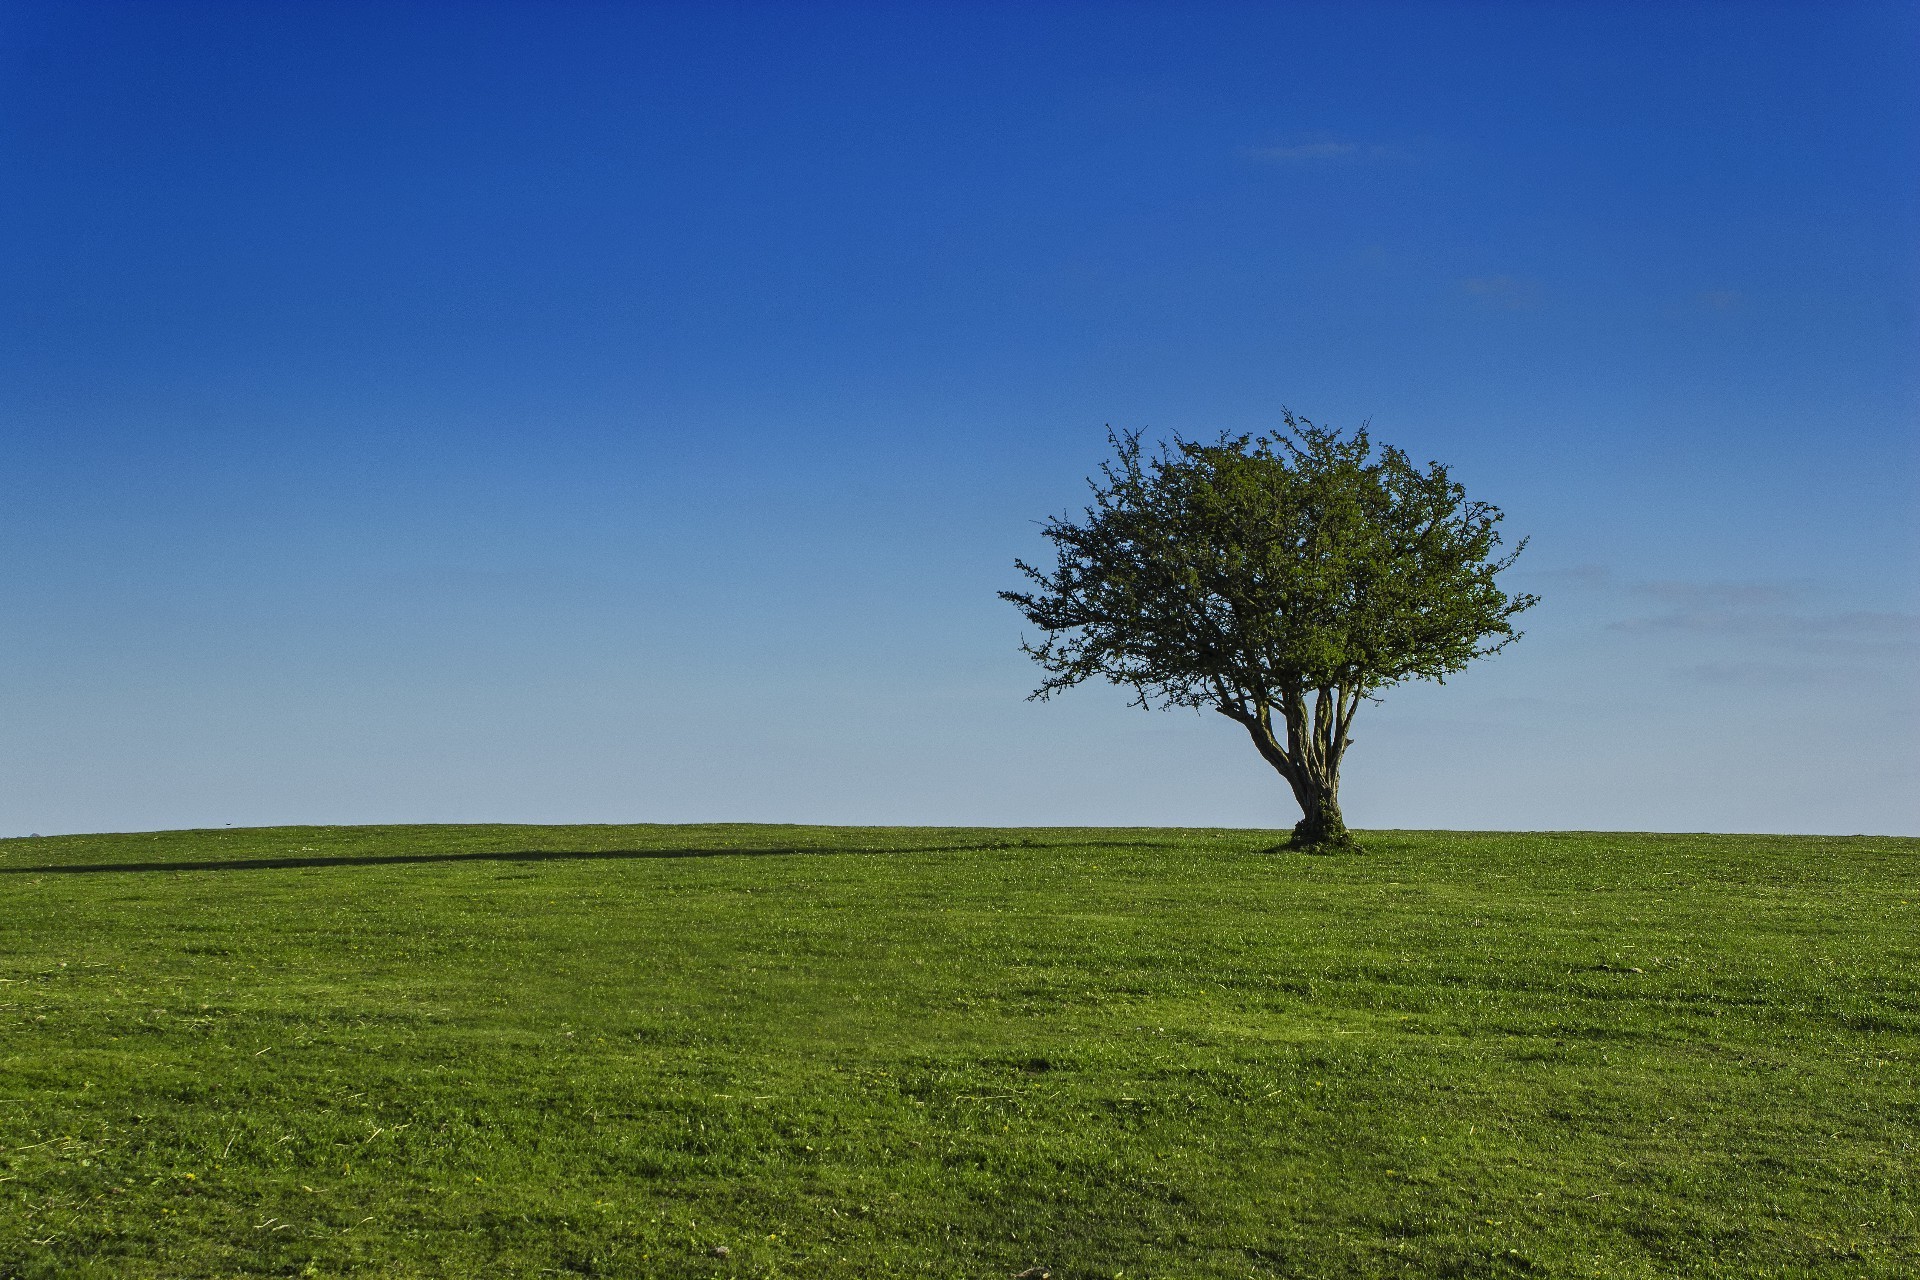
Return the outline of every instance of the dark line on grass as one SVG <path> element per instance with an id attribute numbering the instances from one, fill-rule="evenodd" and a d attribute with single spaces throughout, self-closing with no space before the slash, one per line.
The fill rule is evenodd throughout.
<path id="1" fill-rule="evenodd" d="M 430 854 L 387 854 L 118 863 L 101 863 L 24 867 L 0 867 L 0 875 L 259 870 L 486 861 L 520 863 L 562 860 L 628 860 L 727 857 L 774 857 L 807 854 L 895 854 L 992 851 L 1020 848 L 1114 847 L 1107 842 L 1070 842 L 1026 844 L 1003 842 L 961 845 L 896 848 L 796 847 L 574 851 L 491 851 Z"/>
<path id="2" fill-rule="evenodd" d="M 728 856 L 775 856 L 807 851 L 798 849 L 723 849 L 701 850 L 673 850 L 561 851 L 494 851 L 434 854 L 387 854 L 120 863 L 75 864 L 56 866 L 0 868 L 0 874 L 47 874 L 158 871 L 162 872 L 294 869 L 329 867 L 484 861 L 525 863 L 564 859 L 626 859 Z"/>

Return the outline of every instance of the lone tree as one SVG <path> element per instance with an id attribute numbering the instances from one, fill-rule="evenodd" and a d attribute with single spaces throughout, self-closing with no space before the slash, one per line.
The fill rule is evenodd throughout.
<path id="1" fill-rule="evenodd" d="M 1295 848 L 1353 847 L 1338 804 L 1339 771 L 1359 704 L 1410 678 L 1441 680 L 1520 638 L 1511 621 L 1538 598 L 1504 592 L 1494 581 L 1526 544 L 1500 556 L 1499 509 L 1470 499 L 1439 462 L 1421 469 L 1393 446 L 1374 451 L 1365 425 L 1346 436 L 1285 412 L 1283 433 L 1222 437 L 1212 445 L 1179 440 L 1146 454 L 1138 433 L 1108 434 L 1117 456 L 1103 465 L 1082 519 L 1054 518 L 1043 527 L 1059 558 L 1050 573 L 1016 561 L 1036 590 L 1000 593 L 1046 634 L 1042 643 L 1021 645 L 1049 674 L 1032 696 L 1041 700 L 1096 676 L 1129 688 L 1138 707 L 1210 707 L 1246 728 L 1260 754 L 1289 785 L 1304 815 L 1293 833 Z"/>

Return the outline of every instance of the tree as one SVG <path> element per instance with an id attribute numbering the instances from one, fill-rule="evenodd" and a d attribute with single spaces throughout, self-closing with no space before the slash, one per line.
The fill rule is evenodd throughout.
<path id="1" fill-rule="evenodd" d="M 1440 462 L 1419 469 L 1399 448 L 1372 446 L 1366 425 L 1345 436 L 1285 412 L 1284 431 L 1201 444 L 1178 439 L 1148 455 L 1137 433 L 1108 433 L 1116 456 L 1102 466 L 1081 519 L 1051 518 L 1042 529 L 1059 555 L 1051 572 L 1015 561 L 1037 589 L 999 593 L 1046 635 L 1021 646 L 1049 675 L 1031 697 L 1041 700 L 1096 676 L 1131 689 L 1137 706 L 1212 708 L 1245 728 L 1260 754 L 1288 784 L 1303 813 L 1292 840 L 1297 848 L 1352 847 L 1338 802 L 1339 774 L 1356 711 L 1391 686 L 1414 678 L 1439 681 L 1520 638 L 1511 621 L 1538 598 L 1504 592 L 1494 581 L 1526 544 L 1500 556 L 1499 509 L 1467 498 Z"/>

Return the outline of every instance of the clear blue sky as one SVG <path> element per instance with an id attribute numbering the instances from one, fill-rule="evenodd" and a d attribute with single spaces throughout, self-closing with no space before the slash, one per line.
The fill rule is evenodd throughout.
<path id="1" fill-rule="evenodd" d="M 695 820 L 1292 825 L 1292 800 L 1227 721 L 1134 711 L 1105 687 L 1031 705 L 1010 561 L 1044 551 L 1034 521 L 1078 504 L 1109 424 L 1191 436 L 1265 428 L 1283 407 L 1442 459 L 1534 542 L 1509 581 L 1544 596 L 1522 644 L 1445 687 L 1401 690 L 1362 714 L 1344 796 L 1356 826 L 1920 832 L 1920 253 L 1920 10 L 1909 4 L 908 5 L 54 4 L 22 0 L 0 17 L 0 834 L 286 822 Z"/>

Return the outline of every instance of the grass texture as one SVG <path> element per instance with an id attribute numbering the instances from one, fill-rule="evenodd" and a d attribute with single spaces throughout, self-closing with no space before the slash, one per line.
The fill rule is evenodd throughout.
<path id="1" fill-rule="evenodd" d="M 1366 854 L 1319 858 L 1274 850 L 1284 833 L 1218 830 L 413 826 L 195 831 L 0 841 L 0 1277 L 390 1276 L 395 1277 L 1008 1277 L 1039 1264 L 1058 1277 L 1913 1277 L 1920 1267 L 1920 845 L 1916 839 L 1372 832 Z"/>

